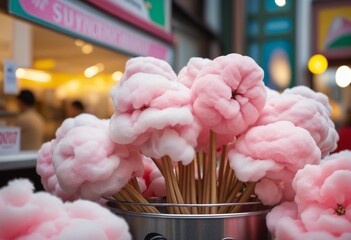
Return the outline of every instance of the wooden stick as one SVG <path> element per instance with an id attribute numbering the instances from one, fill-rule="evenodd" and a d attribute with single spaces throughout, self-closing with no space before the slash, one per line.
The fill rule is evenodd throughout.
<path id="1" fill-rule="evenodd" d="M 167 169 L 171 182 L 172 188 L 175 194 L 176 200 L 176 202 L 174 203 L 184 204 L 184 201 L 182 196 L 180 192 L 180 190 L 173 171 L 172 161 L 169 156 L 166 155 L 164 161 L 162 162 L 165 162 L 167 167 L 166 169 Z M 184 214 L 190 214 L 187 208 L 183 207 L 179 207 L 181 213 Z"/>
<path id="2" fill-rule="evenodd" d="M 162 157 L 162 165 L 164 172 L 164 176 L 166 185 L 167 193 L 167 202 L 172 203 L 178 203 L 177 200 L 174 189 L 170 172 L 170 170 L 167 163 L 167 159 L 164 157 Z M 177 207 L 168 207 L 168 208 L 171 213 L 180 214 L 180 209 Z"/>
<path id="3" fill-rule="evenodd" d="M 222 148 L 221 154 L 221 158 L 220 163 L 218 177 L 219 175 L 218 184 L 219 190 L 218 188 L 219 201 L 220 203 L 224 201 L 224 195 L 225 189 L 227 185 L 224 184 L 226 175 L 225 176 L 225 171 L 228 166 L 226 165 L 229 165 L 227 157 L 227 145 L 223 145 Z"/>
<path id="4" fill-rule="evenodd" d="M 244 191 L 240 197 L 239 201 L 238 201 L 239 203 L 248 202 L 251 196 L 254 191 L 256 184 L 255 182 L 249 182 L 246 187 Z M 241 205 L 236 205 L 238 206 L 233 206 L 230 212 L 236 213 L 240 211 L 243 206 Z"/>
<path id="5" fill-rule="evenodd" d="M 137 202 L 145 204 L 148 204 L 148 201 L 134 188 L 131 184 L 127 184 L 124 189 L 132 196 L 136 203 Z M 153 206 L 142 205 L 142 208 L 146 210 L 146 212 L 155 213 L 161 213 Z"/>
<path id="6" fill-rule="evenodd" d="M 210 203 L 212 204 L 216 204 L 218 203 L 217 194 L 217 187 L 216 168 L 216 135 L 211 129 L 210 132 L 210 153 L 209 151 L 210 157 L 209 156 L 210 163 L 209 161 L 210 169 Z M 212 214 L 216 214 L 217 212 L 217 207 L 211 207 L 210 209 L 210 213 Z"/>
<path id="7" fill-rule="evenodd" d="M 234 188 L 236 184 L 239 181 L 236 178 L 233 168 L 232 170 L 230 167 L 228 162 L 225 173 L 226 177 L 224 183 L 225 186 Z M 223 194 L 223 202 L 226 202 L 226 200 L 229 196 L 229 192 L 231 191 L 224 191 Z"/>
<path id="8" fill-rule="evenodd" d="M 229 203 L 233 202 L 233 200 L 240 191 L 241 190 L 244 183 L 243 183 L 239 181 L 235 184 L 231 190 L 232 191 L 227 191 L 229 192 L 227 197 L 223 203 Z M 219 213 L 227 213 L 230 209 L 232 207 L 228 206 L 223 206 L 219 208 Z"/>
<path id="9" fill-rule="evenodd" d="M 128 205 L 126 205 L 122 203 L 117 203 L 117 205 L 122 209 L 120 210 L 127 211 L 132 211 L 137 212 L 138 210 L 132 208 Z M 126 201 L 122 196 L 120 193 L 117 193 L 113 195 L 113 199 L 114 198 L 118 201 Z"/>
<path id="10" fill-rule="evenodd" d="M 205 155 L 206 157 L 203 162 L 204 167 L 203 172 L 203 199 L 202 199 L 204 204 L 209 204 L 210 202 L 210 163 L 209 165 L 210 159 L 207 159 L 207 156 Z M 203 213 L 207 214 L 209 213 L 209 209 L 208 207 L 204 207 L 203 209 Z"/>
<path id="11" fill-rule="evenodd" d="M 195 173 L 195 162 L 193 161 L 190 165 L 190 186 L 191 198 L 190 200 L 192 204 L 196 204 L 197 203 L 196 194 L 196 190 Z M 197 207 L 192 207 L 191 209 L 191 213 L 196 214 L 198 213 Z"/>
<path id="12" fill-rule="evenodd" d="M 139 185 L 139 184 L 136 177 L 132 177 L 131 182 L 132 185 L 140 194 L 141 192 Z"/>
<path id="13" fill-rule="evenodd" d="M 199 203 L 203 203 L 203 152 L 201 151 L 196 153 L 196 160 L 197 174 L 198 176 L 196 184 L 197 184 L 197 198 L 198 198 L 197 202 Z M 202 207 L 199 207 L 199 212 L 202 213 Z"/>

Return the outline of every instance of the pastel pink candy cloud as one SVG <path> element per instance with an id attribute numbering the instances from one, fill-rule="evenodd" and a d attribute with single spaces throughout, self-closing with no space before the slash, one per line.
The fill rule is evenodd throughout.
<path id="1" fill-rule="evenodd" d="M 296 86 L 292 88 L 288 88 L 283 91 L 283 94 L 293 94 L 302 96 L 307 98 L 312 99 L 320 103 L 322 107 L 324 107 L 329 117 L 330 116 L 331 116 L 332 109 L 330 103 L 329 105 L 329 100 L 328 96 L 320 92 L 313 91 L 311 88 L 304 86 Z"/>
<path id="2" fill-rule="evenodd" d="M 68 200 L 71 201 L 78 199 L 78 196 L 74 195 L 67 194 L 67 193 L 63 191 L 58 182 L 54 167 L 52 161 L 52 141 L 43 144 L 39 150 L 38 153 L 37 161 L 36 166 L 36 172 L 40 175 L 41 179 L 41 181 L 45 190 L 64 200 Z"/>
<path id="3" fill-rule="evenodd" d="M 193 58 L 190 58 L 186 66 L 183 67 L 178 74 L 177 81 L 185 85 L 186 87 L 191 88 L 192 85 L 198 74 L 201 69 L 209 63 L 211 62 L 211 60 L 206 58 L 195 57 L 191 57 Z"/>
<path id="4" fill-rule="evenodd" d="M 308 165 L 303 169 L 298 171 L 293 181 L 293 187 L 296 192 L 295 202 L 297 203 L 301 219 L 308 231 L 326 231 L 336 236 L 338 236 L 345 232 L 351 233 L 351 188 L 348 186 L 351 181 L 351 158 L 348 156 L 339 155 L 339 157 L 327 161 L 323 161 L 317 166 Z"/>
<path id="5" fill-rule="evenodd" d="M 110 135 L 113 140 L 120 144 L 132 144 L 140 147 L 145 156 L 158 158 L 166 154 L 170 155 L 174 161 L 182 161 L 186 164 L 190 162 L 193 158 L 195 153 L 194 149 L 200 129 L 200 127 L 193 117 L 190 99 L 190 90 L 180 83 L 175 81 L 170 81 L 160 75 L 141 73 L 136 73 L 127 80 L 122 85 L 118 85 L 112 96 L 115 107 L 115 112 L 110 121 Z M 174 143 L 172 148 L 167 147 L 170 140 Z M 159 138 L 165 140 L 164 144 Z"/>
<path id="6" fill-rule="evenodd" d="M 256 121 L 265 104 L 266 97 L 266 93 L 263 82 L 263 70 L 256 64 L 254 60 L 249 57 L 236 54 L 231 54 L 218 57 L 201 69 L 192 85 L 191 89 L 194 113 L 204 127 L 204 129 L 212 129 L 215 133 L 222 134 L 232 134 L 233 138 L 244 131 Z"/>
<path id="7" fill-rule="evenodd" d="M 105 240 L 120 239 L 126 240 L 131 239 L 127 223 L 121 218 L 116 216 L 106 209 L 95 203 L 83 200 L 78 200 L 74 202 L 68 202 L 64 203 L 58 198 L 45 192 L 33 193 L 33 185 L 27 180 L 22 179 L 20 180 L 14 180 L 0 190 L 0 239 L 56 239 L 60 240 L 73 239 L 98 239 Z"/>
<path id="8" fill-rule="evenodd" d="M 56 130 L 55 135 L 56 141 L 60 141 L 66 134 L 68 131 L 78 126 L 94 126 L 101 123 L 98 118 L 94 115 L 86 113 L 84 113 L 72 118 L 68 118 L 64 120 L 60 127 Z"/>
<path id="9" fill-rule="evenodd" d="M 128 146 L 119 145 L 112 141 L 109 136 L 108 127 L 108 122 L 99 119 L 102 123 L 95 126 L 79 126 L 72 129 L 59 141 L 55 145 L 52 158 L 58 181 L 63 190 L 69 194 L 76 194 L 87 199 L 96 200 L 105 195 L 111 195 L 117 192 L 126 185 L 132 176 L 142 173 L 142 157 L 138 151 Z"/>
<path id="10" fill-rule="evenodd" d="M 291 121 L 296 126 L 304 128 L 310 133 L 320 149 L 323 157 L 336 148 L 338 139 L 338 135 L 336 131 L 335 126 L 322 105 L 314 100 L 293 94 L 282 94 L 278 97 L 275 97 L 268 100 L 257 122 L 258 125 L 264 125 L 278 121 Z"/>
<path id="11" fill-rule="evenodd" d="M 166 78 L 171 81 L 175 81 L 177 77 L 176 73 L 173 70 L 169 63 L 163 60 L 157 58 L 151 57 L 147 57 L 139 56 L 141 57 L 136 57 L 129 59 L 126 63 L 125 67 L 125 71 L 122 77 L 121 82 L 123 85 L 123 82 L 129 79 L 133 74 L 140 73 L 148 73 L 153 74 L 160 75 Z"/>
<path id="12" fill-rule="evenodd" d="M 165 179 L 156 165 L 153 161 L 153 160 L 147 157 L 144 157 L 143 160 L 144 168 L 144 172 L 142 176 L 137 179 L 142 179 L 141 184 L 138 184 L 143 187 L 141 187 L 142 194 L 145 198 L 156 197 L 162 197 L 166 196 L 166 192 Z"/>
<path id="13" fill-rule="evenodd" d="M 309 132 L 302 128 L 294 126 L 293 123 L 286 121 L 280 121 L 268 125 L 253 127 L 237 139 L 233 149 L 229 150 L 228 155 L 231 167 L 235 172 L 238 179 L 244 182 L 258 182 L 255 191 L 261 201 L 265 204 L 273 205 L 283 200 L 293 199 L 293 192 L 291 188 L 291 182 L 297 170 L 302 168 L 307 164 L 318 164 L 321 158 L 320 151 Z M 276 194 L 271 194 L 272 189 Z"/>
<path id="14" fill-rule="evenodd" d="M 293 187 L 296 192 L 295 201 L 290 203 L 283 203 L 273 208 L 271 212 L 267 215 L 267 225 L 273 236 L 276 240 L 297 239 L 322 239 L 329 240 L 351 239 L 351 191 L 349 185 L 351 178 L 351 156 L 349 151 L 343 151 L 345 152 L 333 154 L 318 165 L 307 165 L 302 169 L 297 172 L 293 182 Z"/>

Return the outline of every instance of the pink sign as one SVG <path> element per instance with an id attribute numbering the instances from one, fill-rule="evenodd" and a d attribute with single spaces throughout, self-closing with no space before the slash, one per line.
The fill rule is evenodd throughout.
<path id="1" fill-rule="evenodd" d="M 92 13 L 68 1 L 56 0 L 20 0 L 20 3 L 26 13 L 33 16 L 69 31 L 86 37 L 99 42 L 103 44 L 129 52 L 135 55 L 151 56 L 165 60 L 170 62 L 171 54 L 171 50 L 169 46 L 140 32 L 135 31 L 129 28 L 122 23 L 110 18 Z"/>

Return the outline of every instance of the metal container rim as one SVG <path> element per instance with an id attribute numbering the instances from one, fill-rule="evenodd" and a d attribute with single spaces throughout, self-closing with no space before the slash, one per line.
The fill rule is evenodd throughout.
<path id="1" fill-rule="evenodd" d="M 236 206 L 255 205 L 259 205 L 263 203 L 261 202 L 256 201 L 254 202 L 246 202 L 238 203 L 240 202 L 230 203 L 226 203 L 206 204 L 183 204 L 175 203 L 155 202 L 150 202 L 146 203 L 136 202 L 120 201 L 112 198 L 104 196 L 102 197 L 110 202 L 112 202 L 118 204 L 129 205 L 146 206 L 165 207 L 212 207 L 231 206 Z"/>
<path id="2" fill-rule="evenodd" d="M 169 218 L 176 219 L 189 219 L 187 220 L 194 219 L 215 219 L 232 218 L 236 218 L 247 217 L 252 216 L 263 215 L 267 214 L 270 210 L 269 209 L 265 210 L 256 211 L 250 212 L 232 213 L 216 214 L 179 214 L 157 213 L 149 213 L 141 212 L 125 211 L 110 207 L 109 207 L 111 211 L 117 214 L 133 216 L 145 217 L 150 218 L 160 218 L 171 219 Z"/>

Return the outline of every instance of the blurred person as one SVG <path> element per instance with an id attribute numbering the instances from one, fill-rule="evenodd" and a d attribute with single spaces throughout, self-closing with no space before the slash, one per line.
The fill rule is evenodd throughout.
<path id="1" fill-rule="evenodd" d="M 21 150 L 36 150 L 40 148 L 44 140 L 44 120 L 42 116 L 35 109 L 36 99 L 34 94 L 29 90 L 21 90 L 17 97 L 17 101 L 18 107 L 20 112 L 15 122 L 15 125 L 21 128 L 21 137 L 20 135 L 21 143 L 21 147 L 20 145 Z"/>
<path id="2" fill-rule="evenodd" d="M 344 150 L 351 150 L 351 108 L 349 108 L 346 113 L 346 116 L 345 120 L 344 125 L 339 128 L 338 131 L 339 136 L 339 140 L 337 144 L 338 145 L 336 150 L 334 151 L 337 152 Z"/>
<path id="3" fill-rule="evenodd" d="M 85 107 L 83 103 L 79 100 L 75 100 L 69 105 L 68 112 L 68 116 L 71 117 L 75 117 L 80 114 L 85 112 Z"/>

